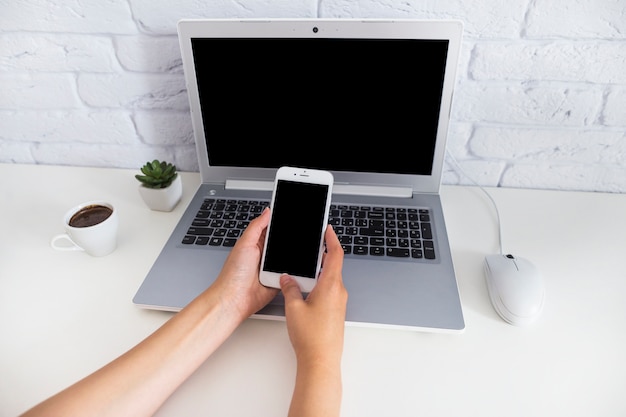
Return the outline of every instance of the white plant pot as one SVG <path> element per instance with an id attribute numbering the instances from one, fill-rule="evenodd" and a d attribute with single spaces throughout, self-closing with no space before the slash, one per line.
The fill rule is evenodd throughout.
<path id="1" fill-rule="evenodd" d="M 139 192 L 147 206 L 151 209 L 157 211 L 162 211 L 167 212 L 172 211 L 181 199 L 182 195 L 182 182 L 180 173 L 168 188 L 154 189 L 146 187 L 142 184 L 139 185 Z"/>

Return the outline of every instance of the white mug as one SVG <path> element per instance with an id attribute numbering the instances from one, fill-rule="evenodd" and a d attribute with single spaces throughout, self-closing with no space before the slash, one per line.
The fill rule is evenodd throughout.
<path id="1" fill-rule="evenodd" d="M 64 225 L 66 233 L 60 234 L 53 237 L 50 243 L 53 249 L 63 251 L 70 251 L 81 250 L 93 256 L 104 256 L 109 254 L 115 250 L 117 242 L 118 215 L 112 204 L 102 201 L 91 201 L 79 205 L 67 211 L 64 217 Z"/>

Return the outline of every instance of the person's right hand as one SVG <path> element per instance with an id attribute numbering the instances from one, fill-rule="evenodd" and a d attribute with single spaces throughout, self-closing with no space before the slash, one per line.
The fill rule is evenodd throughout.
<path id="1" fill-rule="evenodd" d="M 342 272 L 344 252 L 332 227 L 328 226 L 325 233 L 326 251 L 323 259 L 321 273 L 315 286 L 305 300 L 296 281 L 288 275 L 281 276 L 280 282 L 285 301 L 285 311 L 288 333 L 298 361 L 329 361 L 334 366 L 340 364 L 343 347 L 345 319 L 348 294 L 343 284 L 342 277 Z"/>

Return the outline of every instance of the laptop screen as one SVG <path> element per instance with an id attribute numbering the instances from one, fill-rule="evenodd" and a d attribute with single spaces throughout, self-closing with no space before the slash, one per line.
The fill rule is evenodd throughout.
<path id="1" fill-rule="evenodd" d="M 209 166 L 277 168 L 284 165 L 303 166 L 334 171 L 372 172 L 398 174 L 430 175 L 432 171 L 449 42 L 443 39 L 283 38 L 218 37 L 191 39 L 200 105 Z"/>

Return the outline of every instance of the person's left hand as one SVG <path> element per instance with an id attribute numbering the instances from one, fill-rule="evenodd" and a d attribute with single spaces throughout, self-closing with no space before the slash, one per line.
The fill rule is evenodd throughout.
<path id="1" fill-rule="evenodd" d="M 265 239 L 265 235 L 270 216 L 269 209 L 265 209 L 260 216 L 252 220 L 229 254 L 218 277 L 213 285 L 219 287 L 223 300 L 232 303 L 234 308 L 240 312 L 242 320 L 257 312 L 266 305 L 278 294 L 279 290 L 266 287 L 260 284 L 258 277 L 259 275 L 260 261 Z"/>

